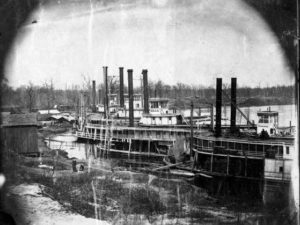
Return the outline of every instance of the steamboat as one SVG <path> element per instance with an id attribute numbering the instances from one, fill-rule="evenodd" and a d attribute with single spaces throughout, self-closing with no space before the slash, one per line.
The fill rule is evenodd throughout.
<path id="1" fill-rule="evenodd" d="M 107 67 L 103 67 L 106 93 L 103 110 L 96 114 L 82 116 L 80 126 L 76 133 L 78 139 L 88 140 L 96 144 L 100 155 L 121 155 L 130 158 L 141 158 L 157 160 L 168 164 L 163 169 L 173 168 L 179 170 L 192 172 L 199 181 L 208 184 L 207 188 L 217 194 L 222 193 L 239 195 L 244 194 L 262 198 L 265 203 L 280 199 L 287 199 L 287 195 L 291 186 L 291 172 L 296 149 L 294 142 L 295 127 L 279 127 L 278 120 L 278 112 L 270 110 L 257 112 L 258 123 L 254 124 L 238 108 L 236 102 L 236 78 L 231 79 L 231 117 L 229 122 L 222 117 L 222 79 L 217 77 L 215 116 L 213 104 L 209 115 L 194 115 L 192 102 L 189 118 L 168 108 L 168 99 L 149 99 L 147 70 L 142 70 L 144 96 L 133 94 L 132 70 L 128 70 L 128 99 L 124 102 L 123 81 L 123 68 L 120 68 L 120 89 L 119 106 L 115 104 L 110 110 L 107 76 Z M 236 125 L 236 115 L 237 110 L 247 119 L 247 125 Z M 224 97 L 229 97 L 224 92 Z"/>

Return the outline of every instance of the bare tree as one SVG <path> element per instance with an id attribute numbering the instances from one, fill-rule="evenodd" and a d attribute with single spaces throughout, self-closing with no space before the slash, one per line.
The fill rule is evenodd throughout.
<path id="1" fill-rule="evenodd" d="M 85 75 L 86 74 L 81 74 L 81 76 L 83 79 L 82 88 L 82 92 L 84 96 L 85 102 L 87 106 L 90 106 L 91 101 L 92 89 L 92 82 L 89 76 Z"/>
<path id="2" fill-rule="evenodd" d="M 43 88 L 45 89 L 46 93 L 47 104 L 48 114 L 50 113 L 50 107 L 51 109 L 54 105 L 54 88 L 53 81 L 52 79 L 49 81 L 44 81 Z"/>
<path id="3" fill-rule="evenodd" d="M 26 87 L 25 92 L 26 90 L 27 100 L 27 105 L 29 112 L 32 112 L 34 105 L 35 107 L 36 97 L 36 92 L 34 87 L 32 83 L 30 81 L 29 83 Z"/>

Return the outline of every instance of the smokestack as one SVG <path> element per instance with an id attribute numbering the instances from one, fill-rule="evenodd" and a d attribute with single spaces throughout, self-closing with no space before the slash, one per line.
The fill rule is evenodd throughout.
<path id="1" fill-rule="evenodd" d="M 96 111 L 96 84 L 94 79 L 92 82 L 92 112 L 95 113 Z"/>
<path id="2" fill-rule="evenodd" d="M 222 98 L 222 78 L 217 78 L 216 91 L 216 123 L 215 136 L 217 137 L 221 136 L 221 116 Z"/>
<path id="3" fill-rule="evenodd" d="M 191 105 L 190 118 L 190 124 L 191 128 L 190 126 L 191 131 L 190 142 L 190 156 L 193 157 L 194 155 L 193 146 L 194 140 L 193 136 L 194 138 L 194 134 L 193 130 L 194 126 L 193 119 L 193 114 L 194 106 L 193 101 L 191 101 Z"/>
<path id="4" fill-rule="evenodd" d="M 104 98 L 104 112 L 105 118 L 107 118 L 109 114 L 109 108 L 108 101 L 109 103 L 108 99 L 109 101 L 108 96 L 108 82 L 107 71 L 108 67 L 106 66 L 103 67 L 104 83 L 104 90 L 105 88 L 104 93 L 105 93 Z"/>
<path id="5" fill-rule="evenodd" d="M 212 103 L 210 110 L 211 123 L 210 125 L 212 132 L 214 129 L 214 107 Z"/>
<path id="6" fill-rule="evenodd" d="M 124 107 L 124 82 L 123 71 L 123 67 L 119 67 L 119 74 L 120 90 L 120 107 Z"/>
<path id="7" fill-rule="evenodd" d="M 147 70 L 142 70 L 143 78 L 143 83 L 144 99 L 144 112 L 145 114 L 149 114 L 149 101 L 148 86 L 148 79 Z"/>
<path id="8" fill-rule="evenodd" d="M 98 104 L 101 104 L 101 89 L 98 89 Z"/>
<path id="9" fill-rule="evenodd" d="M 231 121 L 230 128 L 231 132 L 234 132 L 236 129 L 236 90 L 237 82 L 237 78 L 231 78 Z"/>
<path id="10" fill-rule="evenodd" d="M 133 97 L 133 70 L 131 69 L 129 69 L 127 70 L 128 74 L 128 89 L 129 105 L 129 126 L 132 127 L 134 126 L 134 120 Z"/>

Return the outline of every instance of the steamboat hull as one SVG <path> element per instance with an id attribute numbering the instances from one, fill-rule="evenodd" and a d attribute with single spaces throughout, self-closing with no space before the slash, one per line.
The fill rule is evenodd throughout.
<path id="1" fill-rule="evenodd" d="M 230 138 L 199 135 L 194 138 L 192 155 L 194 164 L 192 170 L 197 176 L 196 183 L 204 185 L 213 195 L 233 195 L 248 199 L 261 199 L 267 205 L 274 205 L 279 204 L 283 206 L 289 203 L 290 197 L 290 191 L 292 161 L 294 148 L 293 140 L 274 139 L 266 140 L 238 138 Z"/>

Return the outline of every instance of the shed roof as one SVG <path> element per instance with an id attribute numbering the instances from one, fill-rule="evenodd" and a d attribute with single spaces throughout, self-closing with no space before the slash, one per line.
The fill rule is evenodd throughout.
<path id="1" fill-rule="evenodd" d="M 37 126 L 37 117 L 36 113 L 28 113 L 26 114 L 16 114 L 4 115 L 2 116 L 2 120 L 1 127 L 5 127 L 24 126 Z"/>

